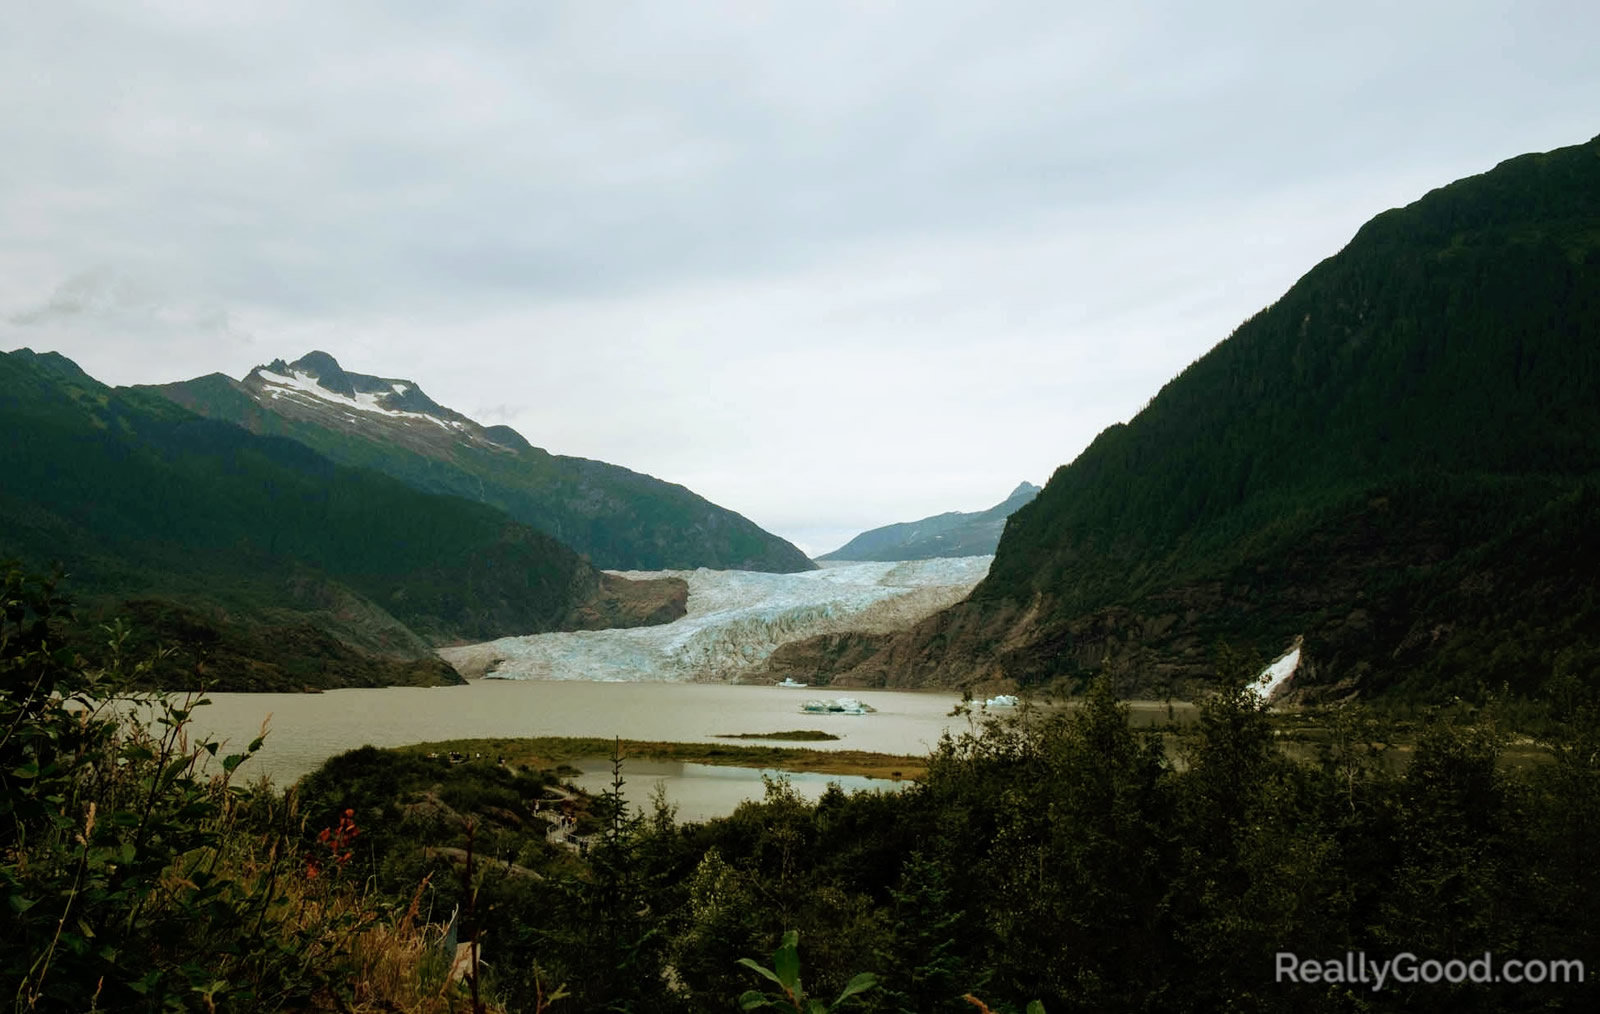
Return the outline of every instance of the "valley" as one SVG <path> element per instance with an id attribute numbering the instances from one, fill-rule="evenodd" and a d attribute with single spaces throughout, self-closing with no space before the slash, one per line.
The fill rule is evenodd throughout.
<path id="1" fill-rule="evenodd" d="M 1600 805 L 1600 140 L 1514 158 L 1384 213 L 1053 473 L 989 509 L 867 529 L 822 560 L 680 485 L 615 464 L 549 453 L 509 426 L 485 426 L 428 398 L 414 380 L 348 372 L 326 351 L 164 385 L 108 386 L 56 352 L 0 354 L 0 854 L 0 969 L 19 982 L 18 1009 L 542 1011 L 573 996 L 578 1010 L 800 1009 L 798 933 L 810 982 L 872 1010 L 1447 1010 L 1594 1009 Z M 1560 956 L 1579 972 L 1571 993 L 1512 979 L 1369 996 L 1340 981 L 1292 993 L 1267 972 L 1289 946 L 1323 953 Z M 677 384 L 714 408 L 721 372 Z M 727 489 L 717 466 L 693 461 L 689 472 Z M 753 971 L 785 994 L 743 993 Z M 928 480 L 891 469 L 857 482 Z M 784 474 L 834 465 L 780 459 Z"/>

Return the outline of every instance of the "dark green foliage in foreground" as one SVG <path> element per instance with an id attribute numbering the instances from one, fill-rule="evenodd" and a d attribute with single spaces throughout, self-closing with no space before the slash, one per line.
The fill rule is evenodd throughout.
<path id="1" fill-rule="evenodd" d="M 848 1001 L 874 988 L 877 983 L 874 973 L 861 973 L 853 977 L 840 994 L 831 1004 L 808 995 L 803 987 L 797 933 L 791 930 L 785 934 L 768 967 L 748 958 L 741 959 L 739 964 L 769 982 L 769 994 L 753 989 L 740 996 L 740 1007 L 745 1010 L 769 1009 L 794 1011 L 798 1014 L 825 1014 L 842 1009 Z"/>
<path id="2" fill-rule="evenodd" d="M 1309 653 L 1331 677 L 1373 678 L 1373 687 L 1518 682 L 1549 670 L 1559 650 L 1600 651 L 1593 581 L 1600 477 L 1600 142 L 1517 158 L 1372 219 L 1344 250 L 1310 270 L 1290 291 L 1166 385 L 1129 424 L 1110 427 L 1011 519 L 989 576 L 973 597 L 991 608 L 1046 597 L 1035 645 L 1004 660 L 1024 680 L 1084 674 L 1062 660 L 1073 654 L 1072 619 L 1126 605 L 1145 617 L 1201 615 L 1203 626 L 1176 625 L 1188 645 L 1241 637 L 1275 653 L 1303 632 Z M 1181 657 L 1179 638 L 1138 631 L 1161 661 Z M 1520 656 L 1495 658 L 1501 645 Z"/>
<path id="3" fill-rule="evenodd" d="M 598 582 L 597 574 L 568 548 L 479 504 L 416 491 L 388 477 L 336 465 L 293 441 L 255 436 L 235 426 L 195 416 L 153 393 L 101 386 L 59 355 L 0 354 L 0 428 L 19 437 L 0 442 L 0 554 L 41 568 L 60 561 L 73 576 L 76 592 L 109 615 L 130 599 L 214 642 L 211 677 L 224 676 L 242 689 L 296 689 L 329 683 L 356 656 L 402 662 L 380 682 L 413 682 L 429 643 L 555 629 Z M 438 681 L 443 667 L 434 661 L 428 681 Z"/>
<path id="4" fill-rule="evenodd" d="M 0 981 L 10 993 L 3 1000 L 15 1010 L 68 1011 L 270 1010 L 305 1009 L 334 986 L 327 928 L 301 920 L 275 884 L 297 864 L 281 801 L 232 786 L 230 776 L 261 744 L 259 740 L 239 754 L 220 758 L 216 742 L 187 742 L 183 732 L 193 702 L 125 694 L 139 667 L 114 650 L 110 669 L 84 669 L 62 647 L 60 633 L 67 606 L 52 583 L 7 570 L 0 585 L 0 912 Z M 149 725 L 120 719 L 121 708 L 136 703 L 151 709 Z M 203 778 L 198 763 L 212 757 L 220 773 Z"/>
<path id="5" fill-rule="evenodd" d="M 1558 677 L 1559 700 L 1535 722 L 1546 745 L 1537 764 L 1509 768 L 1500 756 L 1508 735 L 1491 712 L 1439 714 L 1424 722 L 1407 754 L 1386 749 L 1383 721 L 1353 705 L 1323 715 L 1328 735 L 1291 757 L 1243 682 L 1258 666 L 1249 655 L 1223 655 L 1217 686 L 1173 751 L 1160 731 L 1138 731 L 1102 681 L 1076 710 L 990 722 L 939 746 L 924 782 L 901 794 L 847 794 L 833 789 L 813 806 L 776 781 L 764 799 L 708 824 L 675 825 L 667 808 L 625 818 L 610 795 L 590 802 L 582 827 L 598 834 L 588 858 L 523 853 L 547 878 L 504 876 L 486 863 L 482 891 L 494 994 L 512 1009 L 527 1009 L 535 980 L 568 985 L 570 1010 L 719 1010 L 760 984 L 742 959 L 764 960 L 797 931 L 808 997 L 839 997 L 862 972 L 874 973 L 878 987 L 852 998 L 853 1009 L 919 1014 L 970 1011 L 969 992 L 1004 1012 L 1038 999 L 1047 1011 L 1279 1011 L 1592 1009 L 1595 982 L 1535 985 L 1316 984 L 1273 981 L 1279 950 L 1318 960 L 1363 951 L 1374 961 L 1410 951 L 1424 958 L 1577 959 L 1600 969 L 1600 937 L 1590 916 L 1600 897 L 1600 874 L 1592 860 L 1600 819 L 1600 702 L 1574 678 Z M 490 761 L 422 768 L 417 758 L 364 750 L 336 760 L 306 786 L 331 812 L 349 799 L 379 809 L 384 791 L 408 799 L 431 778 L 442 796 L 458 778 L 479 786 L 479 814 L 511 809 L 511 800 L 489 798 L 496 774 Z M 370 860 L 389 891 L 416 882 L 431 835 L 406 817 Z M 459 900 L 436 864 L 444 911 Z M 772 982 L 752 1003 L 782 1002 Z M 490 847 L 508 855 L 516 835 Z"/>
<path id="6" fill-rule="evenodd" d="M 878 986 L 847 998 L 857 1009 L 901 1014 L 973 1010 L 968 993 L 1005 1012 L 1039 1001 L 1049 1011 L 1593 1010 L 1596 983 L 1362 984 L 1275 982 L 1278 951 L 1309 959 L 1415 954 L 1422 959 L 1573 959 L 1599 966 L 1600 702 L 1585 680 L 1558 672 L 1547 709 L 1508 708 L 1539 743 L 1504 763 L 1509 731 L 1493 706 L 1431 715 L 1397 752 L 1380 718 L 1355 705 L 1319 714 L 1323 735 L 1287 754 L 1276 724 L 1242 686 L 1259 661 L 1225 652 L 1196 722 L 1179 732 L 1134 729 L 1104 680 L 1074 709 L 986 722 L 939 744 L 923 783 L 897 794 L 829 792 L 811 805 L 780 780 L 726 819 L 680 826 L 660 799 L 647 815 L 627 806 L 624 757 L 612 792 L 561 799 L 548 774 L 512 771 L 491 758 L 436 758 L 364 748 L 334 759 L 300 786 L 297 803 L 197 777 L 195 761 L 213 745 L 180 743 L 186 705 L 166 703 L 148 728 L 72 708 L 106 699 L 120 670 L 85 669 L 58 650 L 62 602 L 46 582 L 7 576 L 0 642 L 0 965 L 21 1009 L 341 1009 L 372 995 L 361 931 L 412 905 L 423 946 L 393 951 L 422 963 L 454 916 L 456 938 L 484 940 L 488 967 L 477 987 L 496 1009 L 528 1010 L 566 984 L 559 1010 L 660 1012 L 726 1009 L 754 985 L 747 960 L 773 954 L 778 987 L 800 974 L 808 997 L 838 997 L 871 972 Z M 585 840 L 582 852 L 552 841 L 534 805 L 569 807 Z M 360 836 L 331 846 L 315 829 L 343 827 L 354 813 Z M 451 1000 L 438 980 L 423 995 Z"/>
<path id="7" fill-rule="evenodd" d="M 806 955 L 815 993 L 838 988 L 858 969 L 878 971 L 883 987 L 873 1010 L 963 1010 L 962 993 L 1021 1001 L 1039 996 L 1050 1011 L 1147 1010 L 1589 1009 L 1595 985 L 1387 985 L 1384 989 L 1273 982 L 1276 951 L 1321 958 L 1362 950 L 1375 959 L 1411 950 L 1422 957 L 1578 958 L 1592 970 L 1600 959 L 1600 935 L 1585 922 L 1600 875 L 1578 855 L 1593 844 L 1595 811 L 1581 807 L 1600 787 L 1600 760 L 1577 752 L 1594 742 L 1594 698 L 1567 705 L 1592 724 L 1554 726 L 1553 762 L 1515 773 L 1496 762 L 1503 736 L 1492 719 L 1438 719 L 1422 734 L 1409 764 L 1396 765 L 1373 747 L 1360 712 L 1338 713 L 1346 733 L 1313 759 L 1292 760 L 1279 751 L 1265 715 L 1234 679 L 1210 698 L 1175 767 L 1154 735 L 1130 730 L 1124 709 L 1100 686 L 1075 713 L 990 728 L 941 746 L 923 787 L 891 798 L 830 796 L 814 808 L 776 797 L 684 835 L 681 863 L 700 867 L 690 885 L 712 881 L 732 906 L 695 905 L 693 887 L 669 922 L 678 950 L 673 964 L 704 1003 L 727 984 L 718 955 L 763 953 L 786 927 L 825 945 Z"/>

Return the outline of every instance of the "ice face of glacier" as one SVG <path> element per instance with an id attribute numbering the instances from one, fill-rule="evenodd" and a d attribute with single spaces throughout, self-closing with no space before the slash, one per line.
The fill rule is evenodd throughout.
<path id="1" fill-rule="evenodd" d="M 690 585 L 686 616 L 670 624 L 641 628 L 541 634 L 444 649 L 439 654 L 465 672 L 484 672 L 496 678 L 661 681 L 728 680 L 764 661 L 780 644 L 827 632 L 899 630 L 961 599 L 986 575 L 992 556 L 893 562 L 847 563 L 796 574 L 709 570 L 623 573 L 625 577 L 679 576 Z"/>

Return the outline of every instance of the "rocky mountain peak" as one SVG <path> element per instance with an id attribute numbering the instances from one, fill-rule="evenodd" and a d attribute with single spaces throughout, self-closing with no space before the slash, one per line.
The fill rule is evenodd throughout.
<path id="1" fill-rule="evenodd" d="M 316 378 L 320 386 L 329 390 L 352 398 L 357 389 L 352 382 L 353 378 L 343 370 L 333 356 L 325 352 L 312 350 L 289 365 L 291 369 Z M 378 378 L 363 378 L 376 380 Z"/>
<path id="2" fill-rule="evenodd" d="M 351 422 L 357 417 L 373 420 L 382 416 L 392 423 L 403 423 L 407 420 L 430 421 L 461 435 L 479 429 L 471 420 L 433 401 L 412 380 L 363 374 L 345 370 L 331 354 L 314 349 L 290 363 L 279 357 L 266 366 L 258 366 L 245 378 L 244 386 L 257 396 L 300 406 L 303 410 L 334 411 Z"/>
<path id="3" fill-rule="evenodd" d="M 255 368 L 240 382 L 222 378 L 203 378 L 159 387 L 160 394 L 198 414 L 234 422 L 254 432 L 290 437 L 344 465 L 376 470 L 426 492 L 445 492 L 493 507 L 591 557 L 601 567 L 629 570 L 693 569 L 700 567 L 788 572 L 815 569 L 800 549 L 683 487 L 604 462 L 553 455 L 533 445 L 508 425 L 485 426 L 432 400 L 411 380 L 362 374 L 345 369 L 329 354 L 319 349 L 290 362 L 278 358 Z"/>

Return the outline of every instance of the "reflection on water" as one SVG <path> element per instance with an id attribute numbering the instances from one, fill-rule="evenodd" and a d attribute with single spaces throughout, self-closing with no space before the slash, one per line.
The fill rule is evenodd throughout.
<path id="1" fill-rule="evenodd" d="M 239 771 L 246 780 L 265 773 L 280 785 L 291 783 L 334 755 L 367 744 L 383 747 L 449 739 L 488 737 L 589 736 L 649 741 L 722 742 L 717 735 L 807 729 L 833 733 L 839 740 L 798 744 L 809 748 L 862 750 L 922 756 L 934 747 L 944 729 L 964 730 L 967 721 L 947 717 L 958 698 L 952 693 L 854 690 L 849 693 L 878 710 L 866 716 L 802 714 L 800 705 L 819 691 L 715 684 L 481 680 L 459 687 L 337 690 L 319 694 L 212 694 L 212 704 L 195 712 L 195 731 L 215 733 L 242 750 L 270 714 L 270 731 L 262 753 Z M 690 804 L 690 794 L 705 789 L 721 814 L 730 811 L 740 799 L 761 797 L 760 773 L 751 769 L 712 769 L 713 773 L 664 776 L 685 820 L 710 815 L 712 802 Z M 830 779 L 853 785 L 854 779 L 794 775 L 796 789 L 815 797 Z M 635 803 L 645 803 L 649 790 L 638 761 L 625 772 L 631 783 L 638 774 L 638 790 L 627 793 Z M 719 781 L 743 783 L 750 791 L 737 797 L 712 786 Z"/>
<path id="2" fill-rule="evenodd" d="M 763 799 L 765 789 L 762 777 L 787 778 L 798 796 L 815 802 L 832 782 L 848 792 L 860 790 L 898 791 L 910 782 L 850 776 L 830 775 L 693 763 L 636 759 L 623 762 L 624 794 L 631 809 L 650 809 L 653 788 L 658 784 L 664 787 L 668 800 L 676 807 L 678 821 L 701 821 L 729 814 L 743 801 Z M 569 780 L 578 787 L 596 795 L 613 787 L 610 758 L 585 758 L 572 764 L 583 772 Z"/>

